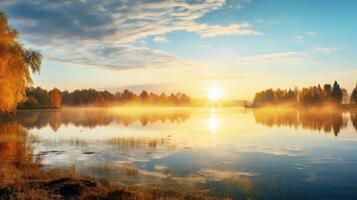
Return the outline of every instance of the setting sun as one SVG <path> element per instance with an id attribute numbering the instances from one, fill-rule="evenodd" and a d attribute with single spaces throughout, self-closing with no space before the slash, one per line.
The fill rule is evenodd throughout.
<path id="1" fill-rule="evenodd" d="M 220 87 L 216 86 L 210 86 L 212 87 L 208 88 L 208 98 L 212 101 L 216 101 L 221 98 L 222 98 L 222 89 Z"/>

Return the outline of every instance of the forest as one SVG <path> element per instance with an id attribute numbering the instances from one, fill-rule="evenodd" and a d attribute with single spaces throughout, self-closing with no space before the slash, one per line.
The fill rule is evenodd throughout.
<path id="1" fill-rule="evenodd" d="M 309 87 L 305 87 L 300 90 L 296 88 L 287 90 L 281 89 L 267 89 L 263 91 L 256 93 L 253 102 L 253 106 L 258 107 L 262 106 L 275 105 L 287 104 L 292 105 L 301 105 L 305 106 L 314 105 L 314 106 L 331 104 L 335 105 L 348 104 L 357 104 L 357 85 L 349 96 L 347 89 L 341 88 L 337 81 L 335 81 L 332 86 L 329 84 L 324 84 L 322 88 L 321 85 Z"/>
<path id="2" fill-rule="evenodd" d="M 108 91 L 98 91 L 94 89 L 89 89 L 75 90 L 70 92 L 66 90 L 62 92 L 56 88 L 49 91 L 40 87 L 30 87 L 26 89 L 26 100 L 17 105 L 19 109 L 46 108 L 60 108 L 62 105 L 67 106 L 110 106 L 121 105 L 138 104 L 145 105 L 178 106 L 189 105 L 191 102 L 191 98 L 187 95 L 183 93 L 179 93 L 167 95 L 164 92 L 159 95 L 152 92 L 148 92 L 144 90 L 139 94 L 133 92 L 128 90 L 112 93 Z"/>

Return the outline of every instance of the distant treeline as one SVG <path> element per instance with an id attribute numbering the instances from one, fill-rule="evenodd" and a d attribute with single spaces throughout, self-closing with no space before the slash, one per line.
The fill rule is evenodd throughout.
<path id="1" fill-rule="evenodd" d="M 267 89 L 263 91 L 256 93 L 253 103 L 254 106 L 277 105 L 282 104 L 288 104 L 311 105 L 335 104 L 339 105 L 343 103 L 348 103 L 348 101 L 352 104 L 357 104 L 357 84 L 350 96 L 349 97 L 347 90 L 340 87 L 336 80 L 333 85 L 328 84 L 324 84 L 322 88 L 319 84 L 318 86 L 306 87 L 299 90 L 296 87 L 294 90 L 290 89 L 289 90 L 277 89 Z"/>
<path id="2" fill-rule="evenodd" d="M 59 108 L 63 105 L 68 106 L 100 106 L 117 105 L 138 104 L 149 105 L 172 106 L 176 106 L 191 105 L 191 98 L 187 95 L 183 93 L 179 93 L 167 95 L 164 92 L 159 95 L 152 92 L 142 91 L 139 95 L 131 91 L 127 90 L 120 92 L 112 93 L 108 91 L 98 91 L 94 89 L 89 89 L 75 90 L 71 92 L 66 90 L 62 92 L 56 88 L 52 90 L 48 91 L 40 87 L 32 87 L 26 89 L 26 100 L 17 106 L 21 109 L 42 108 Z"/>

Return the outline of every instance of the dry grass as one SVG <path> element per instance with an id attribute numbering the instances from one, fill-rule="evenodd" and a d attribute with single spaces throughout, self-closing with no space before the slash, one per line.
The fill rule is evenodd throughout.
<path id="1" fill-rule="evenodd" d="M 168 144 L 168 139 L 162 138 L 157 139 L 155 138 L 144 138 L 126 137 L 114 137 L 116 138 L 112 138 L 102 141 L 103 143 L 119 147 L 133 148 L 146 146 L 147 147 L 152 148 L 156 148 L 159 146 L 165 145 Z"/>
<path id="2" fill-rule="evenodd" d="M 200 194 L 195 194 L 179 191 L 167 190 L 160 188 L 148 188 L 136 186 L 127 186 L 109 183 L 105 184 L 101 183 L 93 178 L 77 175 L 75 167 L 72 167 L 68 170 L 54 170 L 47 172 L 43 170 L 40 165 L 30 162 L 25 162 L 21 163 L 1 163 L 0 168 L 0 199 L 24 199 L 28 200 L 47 199 L 90 199 L 127 199 L 138 200 L 161 199 L 214 199 Z M 127 175 L 137 176 L 139 172 L 134 168 L 128 167 L 124 167 L 120 170 L 124 170 Z"/>
<path id="3" fill-rule="evenodd" d="M 130 150 L 134 149 L 147 148 L 155 149 L 162 146 L 165 146 L 171 149 L 175 149 L 175 145 L 171 144 L 168 138 L 156 138 L 136 137 L 113 137 L 113 138 L 98 140 L 90 140 L 77 138 L 61 139 L 41 139 L 42 142 L 48 144 L 68 144 L 78 146 L 86 146 L 91 144 L 102 145 L 109 145 L 115 148 L 126 149 L 130 149 Z M 35 140 L 36 142 L 36 138 L 34 138 Z M 37 140 L 39 140 L 38 137 Z"/>

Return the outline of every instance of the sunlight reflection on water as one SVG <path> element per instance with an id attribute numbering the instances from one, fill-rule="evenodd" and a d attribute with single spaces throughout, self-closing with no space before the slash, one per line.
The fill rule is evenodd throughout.
<path id="1" fill-rule="evenodd" d="M 92 108 L 90 109 L 66 109 L 59 111 L 22 111 L 14 115 L 0 118 L 0 149 L 2 161 L 22 159 L 31 154 L 48 168 L 67 167 L 75 165 L 79 172 L 95 176 L 104 180 L 118 182 L 131 185 L 143 185 L 172 187 L 190 190 L 203 190 L 220 197 L 227 196 L 243 199 L 254 199 L 260 197 L 264 199 L 274 199 L 278 196 L 291 199 L 303 196 L 312 199 L 319 197 L 334 199 L 339 192 L 334 190 L 337 185 L 357 191 L 357 174 L 354 169 L 357 164 L 357 144 L 357 113 L 339 112 L 318 112 L 291 110 L 245 110 L 241 108 L 180 108 L 170 109 L 150 108 L 138 109 L 122 108 L 112 109 Z M 352 193 L 349 197 L 357 196 Z"/>

